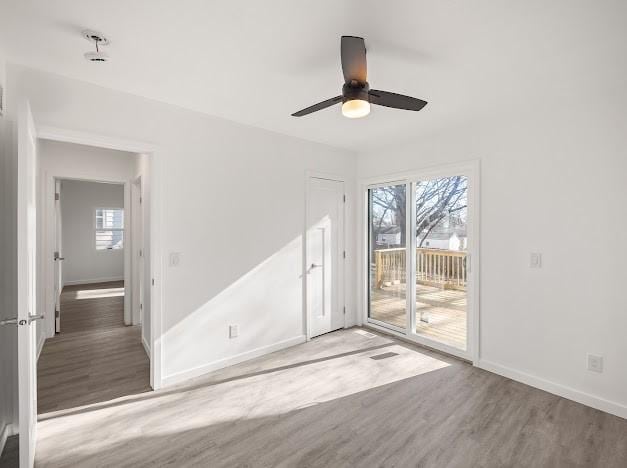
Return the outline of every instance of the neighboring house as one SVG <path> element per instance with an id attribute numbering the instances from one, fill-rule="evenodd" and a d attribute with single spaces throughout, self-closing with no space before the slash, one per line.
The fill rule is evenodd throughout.
<path id="1" fill-rule="evenodd" d="M 378 232 L 376 238 L 376 243 L 381 246 L 390 247 L 397 246 L 401 244 L 401 232 L 399 226 L 388 226 L 386 227 L 382 227 Z"/>
<path id="2" fill-rule="evenodd" d="M 432 229 L 423 241 L 426 231 L 417 237 L 417 247 L 452 250 L 466 250 L 467 246 L 467 240 L 466 225 L 458 220 L 453 220 L 441 223 Z M 381 227 L 376 234 L 376 244 L 383 248 L 393 248 L 401 244 L 401 231 L 399 226 L 389 226 Z"/>
<path id="3" fill-rule="evenodd" d="M 458 218 L 454 218 L 439 224 L 432 229 L 424 239 L 426 232 L 421 233 L 417 238 L 417 244 L 419 247 L 428 248 L 454 250 L 467 250 L 467 241 L 466 224 Z"/>

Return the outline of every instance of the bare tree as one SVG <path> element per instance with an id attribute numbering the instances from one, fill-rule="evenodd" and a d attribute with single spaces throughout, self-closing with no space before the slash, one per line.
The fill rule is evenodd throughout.
<path id="1" fill-rule="evenodd" d="M 418 182 L 416 186 L 416 235 L 418 247 L 422 247 L 429 235 L 441 222 L 457 213 L 461 215 L 463 210 L 467 207 L 467 178 L 463 176 L 448 177 Z M 406 207 L 406 186 L 402 184 L 378 188 L 371 191 L 372 229 L 375 236 L 385 227 L 394 226 L 400 227 L 401 245 L 406 245 L 406 235 L 404 227 L 407 218 Z"/>

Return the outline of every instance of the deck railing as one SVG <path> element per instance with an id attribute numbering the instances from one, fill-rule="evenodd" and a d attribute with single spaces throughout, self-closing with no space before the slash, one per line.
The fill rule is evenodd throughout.
<path id="1" fill-rule="evenodd" d="M 416 248 L 416 283 L 434 285 L 451 289 L 465 289 L 467 280 L 466 257 L 466 252 L 441 249 L 425 248 Z M 406 279 L 406 248 L 401 248 L 375 250 L 373 260 L 374 286 L 378 288 L 395 283 L 404 283 Z"/>

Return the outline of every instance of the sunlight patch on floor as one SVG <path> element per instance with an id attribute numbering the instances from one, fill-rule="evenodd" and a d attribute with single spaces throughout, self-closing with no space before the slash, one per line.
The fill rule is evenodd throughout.
<path id="1" fill-rule="evenodd" d="M 80 290 L 76 290 L 73 299 L 81 300 L 82 299 L 90 299 L 112 297 L 119 297 L 124 296 L 124 286 L 119 288 L 92 289 Z"/>
<path id="2" fill-rule="evenodd" d="M 165 439 L 192 431 L 207 431 L 208 437 L 219 438 L 220 429 L 236 423 L 270 421 L 277 417 L 297 417 L 298 413 L 308 408 L 323 405 L 348 397 L 362 398 L 373 390 L 388 387 L 398 389 L 396 385 L 449 367 L 451 363 L 435 354 L 413 349 L 369 332 L 347 331 L 321 337 L 308 343 L 246 363 L 219 371 L 189 384 L 142 395 L 128 396 L 120 399 L 40 416 L 38 443 L 38 458 L 54 465 L 71 466 L 103 453 L 115 453 L 118 447 L 147 440 Z M 61 440 L 70 448 L 64 451 L 57 450 Z"/>

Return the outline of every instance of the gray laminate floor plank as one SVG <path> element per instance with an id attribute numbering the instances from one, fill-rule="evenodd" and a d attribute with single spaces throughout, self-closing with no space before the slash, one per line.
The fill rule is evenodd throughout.
<path id="1" fill-rule="evenodd" d="M 118 281 L 97 284 L 65 286 L 61 295 L 61 332 L 46 341 L 38 361 L 38 414 L 44 414 L 55 411 L 113 399 L 122 396 L 150 391 L 149 378 L 149 361 L 141 342 L 141 329 L 136 326 L 126 327 L 123 320 L 124 292 L 124 282 Z"/>
<path id="2" fill-rule="evenodd" d="M 627 467 L 627 421 L 499 376 L 460 361 L 383 336 L 366 337 L 356 328 L 324 335 L 309 342 L 212 373 L 176 387 L 52 412 L 40 416 L 37 456 L 38 467 L 152 467 L 156 466 L 265 467 Z M 370 359 L 385 353 L 395 353 L 383 359 Z"/>

